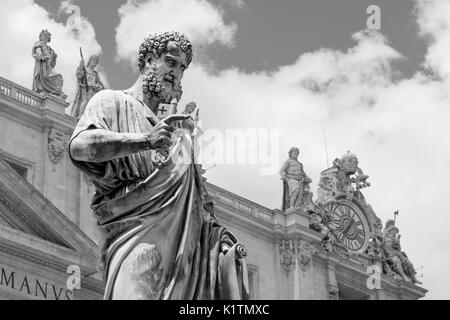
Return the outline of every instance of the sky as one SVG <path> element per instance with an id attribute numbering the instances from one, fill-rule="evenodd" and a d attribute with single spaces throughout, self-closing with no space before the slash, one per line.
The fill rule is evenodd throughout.
<path id="1" fill-rule="evenodd" d="M 75 69 L 79 62 L 79 46 L 88 55 L 101 53 L 100 71 L 107 86 L 113 89 L 125 89 L 131 86 L 137 79 L 136 52 L 145 35 L 157 30 L 177 30 L 186 33 L 194 44 L 194 61 L 184 75 L 182 105 L 192 100 L 198 103 L 204 131 L 217 140 L 231 130 L 256 130 L 260 142 L 265 134 L 274 134 L 269 158 L 263 156 L 263 148 L 245 150 L 258 153 L 257 164 L 217 163 L 208 167 L 206 176 L 210 182 L 272 209 L 280 208 L 282 188 L 277 170 L 286 158 L 290 146 L 300 147 L 300 160 L 312 181 L 311 190 L 315 192 L 320 174 L 334 158 L 339 157 L 349 150 L 358 156 L 360 166 L 369 177 L 372 186 L 363 190 L 366 199 L 384 223 L 398 209 L 397 225 L 402 235 L 402 248 L 417 268 L 424 287 L 429 290 L 426 299 L 450 299 L 450 251 L 447 244 L 450 205 L 448 200 L 450 173 L 450 94 L 450 58 L 450 0 L 404 0 L 388 1 L 342 0 L 280 1 L 258 0 L 81 0 L 77 1 L 29 0 L 1 0 L 0 5 L 0 37 L 3 43 L 0 75 L 30 88 L 34 63 L 30 53 L 41 29 L 48 29 L 53 35 L 51 45 L 59 55 L 56 68 L 65 78 L 64 91 L 72 98 L 75 90 Z M 380 6 L 381 30 L 367 30 L 367 8 L 371 3 Z"/>

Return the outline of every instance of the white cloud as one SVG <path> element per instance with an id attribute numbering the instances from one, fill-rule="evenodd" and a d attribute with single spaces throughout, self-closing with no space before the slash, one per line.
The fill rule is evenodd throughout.
<path id="1" fill-rule="evenodd" d="M 450 288 L 441 284 L 450 282 L 450 257 L 446 242 L 446 229 L 449 222 L 450 204 L 447 200 L 449 189 L 445 183 L 450 180 L 450 126 L 449 63 L 446 58 L 450 47 L 450 12 L 445 1 L 418 1 L 417 18 L 422 34 L 429 36 L 431 41 L 425 61 L 433 74 L 425 74 L 419 70 L 412 78 L 399 78 L 392 62 L 404 58 L 389 44 L 387 39 L 377 32 L 358 32 L 353 37 L 356 44 L 345 52 L 325 49 L 300 55 L 294 64 L 283 66 L 272 72 L 245 73 L 233 68 L 211 74 L 206 66 L 194 64 L 185 73 L 183 84 L 185 94 L 181 104 L 194 100 L 198 103 L 205 129 L 250 128 L 279 128 L 281 137 L 280 164 L 287 156 L 287 152 L 292 145 L 301 148 L 300 158 L 308 174 L 314 181 L 312 190 L 316 189 L 320 171 L 326 168 L 323 135 L 323 127 L 327 133 L 330 161 L 350 150 L 358 155 L 362 169 L 369 175 L 372 186 L 364 191 L 366 198 L 383 221 L 391 217 L 393 211 L 400 209 L 398 224 L 402 234 L 403 248 L 416 266 L 424 265 L 424 286 L 430 290 L 429 298 L 450 298 Z M 202 1 L 183 1 L 190 9 L 175 6 L 172 0 L 163 2 L 155 0 L 140 4 L 130 1 L 121 9 L 121 23 L 117 30 L 118 56 L 134 63 L 138 44 L 146 34 L 154 29 L 180 29 L 187 33 L 194 28 L 197 35 L 211 34 L 211 21 L 220 21 L 211 42 L 194 35 L 192 39 L 201 45 L 216 43 L 232 44 L 235 27 L 223 24 L 222 13 Z M 219 165 L 206 173 L 211 182 L 270 207 L 279 208 L 281 201 L 281 182 L 277 175 L 261 176 L 259 166 L 231 165 Z M 210 8 L 211 19 L 197 19 L 205 13 L 205 7 Z M 440 75 L 441 79 L 437 81 L 435 75 Z"/>
<path id="2" fill-rule="evenodd" d="M 433 69 L 441 77 L 450 78 L 450 61 L 449 57 L 450 47 L 450 1 L 446 0 L 417 0 L 416 5 L 417 22 L 419 26 L 421 34 L 427 37 L 429 41 L 429 44 L 425 61 L 425 65 Z"/>
<path id="3" fill-rule="evenodd" d="M 392 62 L 401 57 L 378 33 L 356 35 L 357 44 L 346 52 L 322 50 L 301 55 L 295 64 L 283 67 L 270 74 L 264 72 L 248 74 L 235 70 L 225 70 L 216 75 L 210 75 L 204 67 L 196 65 L 186 71 L 183 84 L 185 91 L 184 103 L 193 99 L 198 102 L 205 128 L 275 128 L 280 130 L 281 141 L 280 162 L 286 159 L 288 149 L 292 146 L 301 147 L 300 159 L 314 182 L 312 187 L 315 192 L 321 169 L 326 169 L 322 127 L 326 128 L 330 160 L 350 150 L 358 155 L 361 167 L 369 175 L 372 186 L 364 191 L 366 198 L 383 221 L 392 217 L 392 212 L 399 209 L 401 213 L 397 223 L 402 233 L 403 248 L 416 266 L 424 265 L 424 285 L 431 290 L 429 297 L 450 297 L 450 289 L 439 285 L 444 282 L 450 283 L 450 277 L 445 272 L 450 266 L 450 257 L 447 250 L 445 237 L 450 205 L 447 200 L 449 189 L 445 182 L 450 180 L 450 128 L 448 124 L 450 117 L 448 83 L 432 80 L 420 73 L 411 78 L 393 82 L 392 77 Z M 281 183 L 278 175 L 262 176 L 258 166 L 220 165 L 206 173 L 211 182 L 270 207 L 279 208 L 281 201 Z M 430 252 L 441 254 L 439 263 L 432 262 Z"/>
<path id="4" fill-rule="evenodd" d="M 81 46 L 86 57 L 92 54 L 100 53 L 101 49 L 95 37 L 95 31 L 87 19 L 81 16 L 80 9 L 68 1 L 62 1 L 60 12 L 68 16 L 66 23 L 56 22 L 45 9 L 30 0 L 5 0 L 0 2 L 0 40 L 2 44 L 2 57 L 8 57 L 0 60 L 1 75 L 28 88 L 31 88 L 34 66 L 34 60 L 31 55 L 32 46 L 38 40 L 40 31 L 47 28 L 52 35 L 52 40 L 49 45 L 54 49 L 58 56 L 55 71 L 62 74 L 64 78 L 64 84 L 63 91 L 70 96 L 74 95 L 76 84 L 75 71 L 80 61 L 79 48 Z"/>
<path id="5" fill-rule="evenodd" d="M 136 58 L 139 46 L 147 35 L 153 32 L 158 31 L 176 30 L 185 33 L 194 44 L 198 47 L 205 45 L 210 45 L 216 43 L 229 46 L 233 45 L 233 40 L 236 29 L 235 23 L 226 24 L 223 19 L 223 12 L 205 0 L 185 0 L 181 1 L 171 0 L 153 0 L 141 1 L 129 0 L 119 8 L 120 23 L 116 31 L 116 38 L 118 58 L 128 61 L 134 66 L 136 65 Z"/>

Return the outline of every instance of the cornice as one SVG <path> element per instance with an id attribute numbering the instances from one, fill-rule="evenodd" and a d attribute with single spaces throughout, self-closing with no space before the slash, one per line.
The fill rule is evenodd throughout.
<path id="1" fill-rule="evenodd" d="M 217 218 L 222 221 L 228 225 L 240 230 L 248 234 L 252 234 L 256 237 L 261 238 L 269 242 L 273 242 L 275 234 L 272 226 L 263 225 L 250 219 L 247 217 L 234 212 L 228 208 L 221 207 L 216 205 L 215 210 Z"/>
<path id="2" fill-rule="evenodd" d="M 31 217 L 35 217 L 36 221 L 47 231 L 54 235 L 54 239 L 61 239 L 59 243 L 64 243 L 80 252 L 82 252 L 90 257 L 97 257 L 98 246 L 83 232 L 36 189 L 0 160 L 0 165 L 1 181 L 0 186 L 3 190 L 2 195 L 10 201 L 12 201 L 16 207 L 21 208 Z"/>
<path id="3" fill-rule="evenodd" d="M 55 237 L 54 235 L 49 235 L 38 226 L 42 225 L 42 222 L 37 220 L 35 216 L 28 214 L 26 214 L 26 210 L 18 210 L 15 205 L 14 205 L 3 195 L 6 194 L 0 183 L 0 190 L 2 190 L 2 194 L 0 196 L 0 203 L 2 204 L 16 217 L 28 228 L 32 230 L 36 235 L 43 239 L 47 241 L 56 243 L 64 246 L 70 248 L 69 244 L 59 237 Z"/>
<path id="4" fill-rule="evenodd" d="M 13 246 L 8 245 L 0 241 L 0 253 L 43 267 L 67 275 L 67 270 L 69 266 L 75 264 L 72 262 L 63 262 L 54 260 L 40 256 L 37 254 L 30 253 L 25 251 L 21 248 L 17 248 Z M 104 290 L 104 286 L 103 282 L 92 278 L 87 278 L 85 277 L 81 279 L 81 287 L 100 294 L 103 294 Z M 87 269 L 83 267 L 80 267 L 82 274 L 87 274 L 92 273 L 92 269 Z"/>
<path id="5" fill-rule="evenodd" d="M 6 109 L 5 116 L 12 119 L 23 123 L 30 127 L 38 128 L 42 130 L 49 126 L 56 127 L 67 134 L 71 134 L 76 124 L 76 120 L 69 115 L 56 112 L 47 108 L 47 102 L 54 105 L 58 105 L 61 110 L 67 109 L 68 103 L 50 95 L 40 95 L 33 91 L 12 82 L 0 76 L 0 84 L 9 90 L 0 91 L 0 111 Z"/>

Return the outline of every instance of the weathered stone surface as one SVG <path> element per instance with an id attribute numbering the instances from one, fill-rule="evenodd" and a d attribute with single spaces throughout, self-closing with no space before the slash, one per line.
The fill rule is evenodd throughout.
<path id="1" fill-rule="evenodd" d="M 299 152 L 298 148 L 292 147 L 289 152 L 289 159 L 287 159 L 280 170 L 280 175 L 283 182 L 283 202 L 282 209 L 286 210 L 290 208 L 298 209 L 302 208 L 305 210 L 311 210 L 313 206 L 312 201 L 312 194 L 309 189 L 309 185 L 312 181 L 306 174 L 303 169 L 303 164 L 298 161 Z"/>
<path id="2" fill-rule="evenodd" d="M 86 65 L 84 59 L 81 60 L 79 65 L 76 71 L 77 83 L 77 91 L 74 99 L 70 107 L 70 112 L 73 117 L 78 120 L 83 113 L 87 104 L 92 97 L 98 92 L 99 92 L 105 88 L 100 78 L 98 73 L 95 69 L 98 64 L 99 60 L 99 55 L 92 55 Z"/>
<path id="3" fill-rule="evenodd" d="M 42 30 L 39 36 L 39 40 L 34 45 L 32 49 L 32 55 L 35 60 L 35 67 L 33 77 L 33 84 L 32 89 L 38 93 L 51 94 L 60 97 L 64 100 L 67 96 L 62 92 L 63 82 L 63 78 L 61 74 L 57 74 L 54 70 L 56 63 L 57 55 L 53 49 L 48 44 L 51 40 L 51 34 L 46 30 Z"/>
<path id="4" fill-rule="evenodd" d="M 102 90 L 90 100 L 75 129 L 70 144 L 70 154 L 74 164 L 92 180 L 97 190 L 91 203 L 94 213 L 107 237 L 102 256 L 107 274 L 104 299 L 248 299 L 248 286 L 245 261 L 246 251 L 233 234 L 218 223 L 204 184 L 199 166 L 192 162 L 194 149 L 192 134 L 194 127 L 185 121 L 191 118 L 190 113 L 177 114 L 177 103 L 181 96 L 181 79 L 192 58 L 191 44 L 184 35 L 176 32 L 151 34 L 141 46 L 139 57 L 140 76 L 133 87 L 124 91 Z"/>
<path id="5" fill-rule="evenodd" d="M 63 112 L 68 105 L 57 97 L 51 95 L 43 96 L 0 77 L 0 126 L 4 132 L 0 136 L 0 157 L 24 169 L 20 175 L 12 167 L 5 165 L 0 175 L 1 194 L 4 200 L 0 201 L 0 277 L 5 272 L 0 282 L 0 298 L 13 299 L 63 299 L 69 297 L 75 299 L 100 299 L 103 295 L 102 273 L 99 268 L 99 254 L 87 253 L 98 249 L 94 242 L 103 243 L 104 234 L 96 227 L 97 221 L 89 206 L 93 193 L 92 187 L 72 164 L 67 153 L 57 163 L 51 162 L 48 146 L 49 132 L 56 130 L 68 136 L 72 134 L 75 123 L 74 119 Z M 346 183 L 339 183 L 339 190 L 337 199 L 331 194 L 333 200 L 359 201 L 370 226 L 375 226 L 367 251 L 356 255 L 336 241 L 330 240 L 331 235 L 319 208 L 313 213 L 308 213 L 303 208 L 287 210 L 272 210 L 209 183 L 204 185 L 209 195 L 209 203 L 214 203 L 214 212 L 220 224 L 233 233 L 246 246 L 250 297 L 257 299 L 416 299 L 425 295 L 426 290 L 409 281 L 405 281 L 389 261 L 383 258 L 383 234 L 375 213 L 365 201 L 360 190 L 364 185 L 364 174 L 355 170 L 355 158 L 351 155 L 346 155 L 340 177 L 336 166 L 322 173 L 333 180 L 352 178 L 352 174 L 346 177 L 345 172 L 355 172 L 360 183 L 359 187 L 351 182 L 352 187 L 345 192 Z M 67 267 L 72 264 L 80 266 L 83 277 L 80 290 L 74 288 L 73 295 L 66 293 Z M 380 276 L 381 289 L 370 290 L 367 286 L 367 267 L 374 265 L 387 268 Z M 286 249 L 292 243 L 293 254 L 286 260 L 279 247 L 284 241 Z M 183 131 L 191 132 L 193 122 L 184 121 Z M 283 261 L 293 262 L 288 273 L 284 271 Z M 158 81 L 148 81 L 148 88 L 156 89 Z M 388 237 L 399 240 L 394 228 L 386 228 L 394 233 Z M 395 255 L 401 261 L 403 254 L 397 247 Z M 184 114 L 196 114 L 187 107 Z M 229 248 L 225 242 L 222 251 Z M 11 285 L 13 272 L 15 284 Z M 148 258 L 158 257 L 149 253 Z M 170 108 L 170 99 L 165 101 Z M 409 264 L 402 264 L 402 269 Z"/>

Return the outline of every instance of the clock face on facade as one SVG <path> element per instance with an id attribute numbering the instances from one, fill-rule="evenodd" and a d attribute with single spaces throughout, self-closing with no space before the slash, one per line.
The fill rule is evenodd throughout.
<path id="1" fill-rule="evenodd" d="M 326 212 L 328 219 L 328 226 L 338 241 L 348 249 L 351 253 L 361 253 L 365 251 L 368 245 L 370 232 L 368 224 L 364 214 L 360 208 L 350 201 L 346 200 L 340 200 L 327 206 Z"/>

